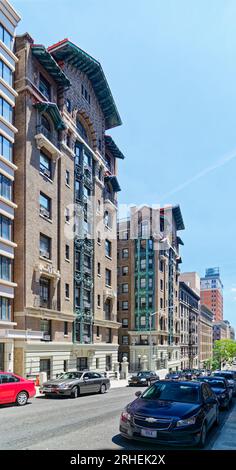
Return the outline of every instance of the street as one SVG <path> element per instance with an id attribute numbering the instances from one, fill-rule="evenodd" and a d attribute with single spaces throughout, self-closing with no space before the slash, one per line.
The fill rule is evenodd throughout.
<path id="1" fill-rule="evenodd" d="M 135 398 L 135 392 L 141 388 L 132 388 L 124 387 L 112 389 L 104 395 L 96 395 L 82 396 L 76 399 L 59 398 L 45 399 L 43 396 L 30 400 L 29 404 L 23 407 L 10 406 L 0 406 L 0 449 L 45 449 L 54 450 L 59 449 L 70 450 L 74 449 L 79 450 L 116 449 L 136 450 L 155 449 L 152 446 L 136 442 L 126 442 L 119 434 L 119 416 L 126 404 Z M 211 449 L 214 445 L 215 439 L 219 434 L 224 423 L 230 412 L 224 411 L 220 413 L 220 426 L 211 430 L 208 437 L 206 449 Z M 235 401 L 231 408 L 236 406 Z"/>

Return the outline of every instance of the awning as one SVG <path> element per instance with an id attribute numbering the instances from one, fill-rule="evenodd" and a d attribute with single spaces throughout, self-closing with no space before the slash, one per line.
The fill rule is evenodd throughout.
<path id="1" fill-rule="evenodd" d="M 177 242 L 179 245 L 183 245 L 184 247 L 184 243 L 180 237 L 177 237 Z"/>
<path id="2" fill-rule="evenodd" d="M 57 84 L 67 88 L 71 85 L 70 81 L 61 68 L 52 56 L 43 45 L 39 45 L 33 44 L 31 46 L 32 53 L 33 55 L 47 71 Z"/>
<path id="3" fill-rule="evenodd" d="M 121 125 L 122 122 L 114 101 L 111 91 L 100 63 L 94 58 L 67 39 L 65 39 L 49 47 L 48 50 L 57 61 L 64 61 L 77 68 L 86 74 L 91 82 L 105 118 L 105 125 L 106 129 L 112 128 Z"/>
<path id="4" fill-rule="evenodd" d="M 185 226 L 183 220 L 183 219 L 179 204 L 178 206 L 173 207 L 173 214 L 176 224 L 176 229 L 179 230 L 184 230 L 185 228 Z"/>
<path id="5" fill-rule="evenodd" d="M 63 120 L 57 105 L 54 103 L 43 101 L 44 102 L 39 102 L 33 105 L 40 111 L 38 112 L 42 113 L 47 112 L 50 116 L 54 123 L 56 130 L 61 130 L 66 128 L 66 126 Z"/>
<path id="6" fill-rule="evenodd" d="M 124 159 L 125 157 L 118 147 L 114 141 L 111 136 L 107 135 L 105 135 L 105 143 L 106 147 L 112 154 L 115 158 Z"/>
<path id="7" fill-rule="evenodd" d="M 104 180 L 106 183 L 110 183 L 114 192 L 118 192 L 122 190 L 121 189 L 120 187 L 116 176 L 106 176 L 105 175 Z"/>

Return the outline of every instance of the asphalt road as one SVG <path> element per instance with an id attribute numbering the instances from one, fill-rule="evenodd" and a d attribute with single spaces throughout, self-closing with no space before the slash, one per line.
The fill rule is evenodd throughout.
<path id="1" fill-rule="evenodd" d="M 153 445 L 127 441 L 119 436 L 119 416 L 126 404 L 135 398 L 135 391 L 141 389 L 124 387 L 112 389 L 104 395 L 94 395 L 82 396 L 76 399 L 58 398 L 46 399 L 42 397 L 32 399 L 26 407 L 6 406 L 0 406 L 0 449 L 26 449 L 55 450 L 60 449 L 75 450 L 119 449 L 136 450 L 154 449 Z M 211 448 L 227 417 L 229 412 L 221 412 L 221 425 L 210 432 L 206 449 Z"/>

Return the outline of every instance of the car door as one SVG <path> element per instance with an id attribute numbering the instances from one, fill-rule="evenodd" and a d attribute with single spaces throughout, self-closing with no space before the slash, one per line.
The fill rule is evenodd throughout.
<path id="1" fill-rule="evenodd" d="M 214 403 L 208 403 L 206 402 L 210 399 L 214 399 L 216 398 L 215 395 L 210 387 L 207 383 L 204 383 L 203 386 L 203 395 L 205 404 L 205 408 L 206 416 L 209 427 L 210 427 L 213 422 L 214 422 L 216 414 L 216 406 L 218 406 Z"/>
<path id="2" fill-rule="evenodd" d="M 16 389 L 16 385 L 15 381 L 11 381 L 11 374 L 1 374 L 0 377 L 0 403 L 11 403 L 15 401 Z"/>
<path id="3" fill-rule="evenodd" d="M 98 393 L 100 391 L 102 382 L 102 378 L 101 374 L 95 372 L 93 373 L 92 373 L 94 381 L 94 392 Z"/>
<path id="4" fill-rule="evenodd" d="M 92 376 L 92 373 L 88 372 L 84 373 L 84 374 L 82 378 L 82 390 L 81 388 L 82 393 L 93 393 L 95 387 L 94 380 Z"/>

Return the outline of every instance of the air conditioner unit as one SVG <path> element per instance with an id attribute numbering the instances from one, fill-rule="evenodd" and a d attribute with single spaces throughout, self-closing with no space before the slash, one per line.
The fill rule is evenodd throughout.
<path id="1" fill-rule="evenodd" d="M 47 218 L 50 218 L 50 214 L 48 210 L 46 208 L 42 207 L 40 207 L 40 211 L 41 215 L 42 215 Z"/>

